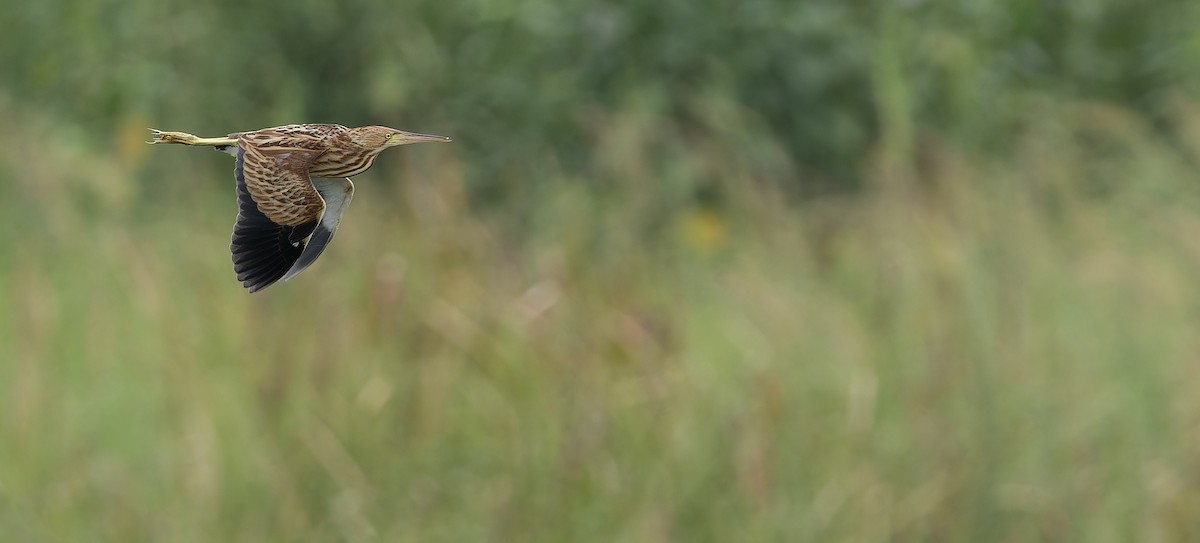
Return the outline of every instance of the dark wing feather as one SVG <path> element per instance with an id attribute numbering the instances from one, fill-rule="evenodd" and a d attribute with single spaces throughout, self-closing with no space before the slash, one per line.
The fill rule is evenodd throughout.
<path id="1" fill-rule="evenodd" d="M 320 222 L 320 215 L 293 225 L 281 224 L 272 220 L 262 212 L 247 186 L 245 172 L 245 150 L 239 147 L 235 169 L 239 210 L 231 240 L 232 259 L 237 277 L 250 292 L 256 292 L 276 282 L 288 272 L 304 252 L 307 241 Z"/>

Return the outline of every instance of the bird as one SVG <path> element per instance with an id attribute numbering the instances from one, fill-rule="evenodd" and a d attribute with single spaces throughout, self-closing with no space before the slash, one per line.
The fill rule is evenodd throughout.
<path id="1" fill-rule="evenodd" d="M 234 172 L 238 209 L 230 244 L 233 266 L 238 281 L 252 294 L 280 281 L 287 281 L 311 265 L 329 244 L 354 193 L 354 186 L 349 178 L 367 171 L 384 149 L 397 146 L 425 142 L 450 142 L 449 137 L 410 132 L 383 126 L 366 126 L 351 128 L 337 124 L 294 124 L 229 134 L 223 138 L 204 138 L 186 133 L 151 129 L 151 144 L 177 144 L 211 147 L 236 157 Z"/>

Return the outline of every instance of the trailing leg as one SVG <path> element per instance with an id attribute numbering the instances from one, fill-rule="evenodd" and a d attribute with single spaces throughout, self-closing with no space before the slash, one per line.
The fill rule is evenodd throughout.
<path id="1" fill-rule="evenodd" d="M 191 134 L 181 132 L 163 131 L 154 129 L 150 129 L 153 138 L 147 144 L 168 143 L 198 146 L 227 147 L 226 146 L 236 145 L 237 140 L 229 138 L 201 138 Z"/>

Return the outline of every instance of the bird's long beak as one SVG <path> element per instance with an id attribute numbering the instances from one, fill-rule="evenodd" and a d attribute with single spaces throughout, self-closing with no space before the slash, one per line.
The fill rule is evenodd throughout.
<path id="1" fill-rule="evenodd" d="M 452 141 L 451 138 L 445 136 L 406 132 L 401 131 L 393 138 L 401 144 L 406 144 L 428 142 L 448 142 Z"/>

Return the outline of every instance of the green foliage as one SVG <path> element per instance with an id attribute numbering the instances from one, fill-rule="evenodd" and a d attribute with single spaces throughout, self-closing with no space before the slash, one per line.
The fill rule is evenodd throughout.
<path id="1" fill-rule="evenodd" d="M 1198 311 L 1200 114 L 1192 67 L 1200 58 L 1195 2 L 884 1 L 442 2 L 142 2 L 62 0 L 7 6 L 0 24 L 0 222 L 0 541 L 1192 541 L 1200 502 L 1195 321 Z M 456 144 L 395 149 L 357 180 L 358 196 L 326 256 L 297 279 L 250 296 L 235 283 L 226 251 L 234 207 L 228 157 L 203 150 L 143 144 L 146 125 L 207 135 L 298 121 L 377 123 L 454 136 Z"/>
<path id="2" fill-rule="evenodd" d="M 1195 32 L 1200 10 L 1189 0 L 1166 0 L 1146 5 L 1118 0 L 1082 2 L 999 1 L 985 2 L 939 1 L 852 3 L 838 0 L 719 2 L 669 1 L 641 5 L 598 1 L 461 2 L 457 3 L 294 2 L 285 7 L 263 2 L 128 3 L 61 0 L 16 5 L 0 21 L 0 74 L 7 92 L 42 104 L 96 132 L 131 114 L 193 132 L 225 132 L 232 126 L 266 126 L 304 119 L 357 124 L 383 122 L 452 133 L 476 151 L 468 173 L 473 186 L 495 195 L 512 191 L 496 185 L 496 170 L 515 167 L 539 183 L 535 165 L 549 157 L 578 169 L 591 165 L 596 117 L 649 97 L 664 130 L 707 134 L 720 140 L 765 139 L 779 142 L 804 176 L 789 180 L 795 191 L 807 192 L 857 184 L 857 158 L 870 148 L 889 119 L 879 91 L 892 66 L 903 76 L 905 114 L 969 144 L 1010 144 L 1014 127 L 1040 111 L 1039 99 L 1062 97 L 1109 100 L 1129 104 L 1150 115 L 1162 115 L 1164 102 L 1179 85 L 1193 86 L 1200 47 Z M 735 134 L 711 118 L 707 97 L 715 93 L 739 105 L 743 124 Z"/>

